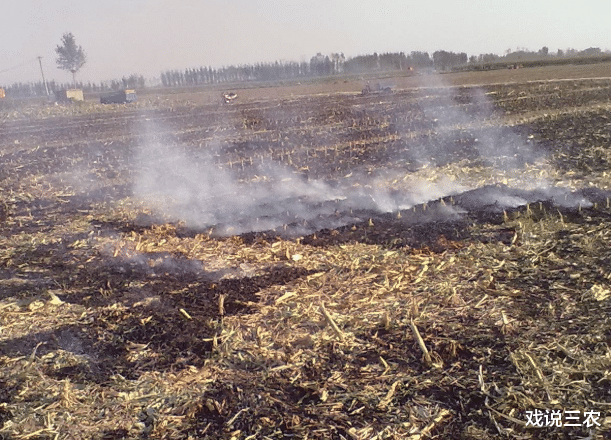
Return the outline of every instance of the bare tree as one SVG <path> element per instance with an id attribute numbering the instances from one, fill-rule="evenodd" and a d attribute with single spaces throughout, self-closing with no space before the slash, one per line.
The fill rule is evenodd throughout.
<path id="1" fill-rule="evenodd" d="M 86 62 L 86 56 L 84 51 L 81 46 L 77 46 L 74 36 L 70 33 L 65 33 L 62 37 L 62 44 L 57 46 L 55 50 L 57 54 L 56 62 L 59 69 L 70 71 L 73 76 L 74 89 L 76 87 L 75 75 Z"/>

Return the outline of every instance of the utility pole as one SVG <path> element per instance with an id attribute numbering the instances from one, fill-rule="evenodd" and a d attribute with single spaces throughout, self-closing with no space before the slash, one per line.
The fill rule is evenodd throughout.
<path id="1" fill-rule="evenodd" d="M 40 56 L 37 57 L 39 62 L 43 82 L 43 83 L 45 87 L 47 97 L 48 95 L 49 97 L 49 92 L 48 88 L 44 75 L 41 59 L 43 58 Z"/>

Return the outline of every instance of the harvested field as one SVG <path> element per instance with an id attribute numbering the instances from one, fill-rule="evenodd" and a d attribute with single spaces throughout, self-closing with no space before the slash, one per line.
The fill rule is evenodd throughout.
<path id="1" fill-rule="evenodd" d="M 151 98 L 130 106 L 86 104 L 65 108 L 32 107 L 2 111 L 0 135 L 0 439 L 104 439 L 127 438 L 184 439 L 350 439 L 501 438 L 524 439 L 609 438 L 611 430 L 611 79 L 599 78 L 447 86 L 438 78 L 422 78 L 419 87 L 394 88 L 393 93 L 362 95 L 358 92 L 296 94 L 249 90 L 247 98 L 227 105 L 190 100 Z M 471 76 L 464 84 L 484 84 L 485 72 Z"/>

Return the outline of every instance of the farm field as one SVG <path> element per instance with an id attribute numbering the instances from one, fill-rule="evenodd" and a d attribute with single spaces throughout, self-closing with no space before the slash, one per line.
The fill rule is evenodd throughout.
<path id="1" fill-rule="evenodd" d="M 604 67 L 594 73 L 573 66 L 379 80 L 394 87 L 391 93 L 361 94 L 362 81 L 243 90 L 236 102 L 222 106 L 217 92 L 147 96 L 134 105 L 0 108 L 0 439 L 287 439 L 345 439 L 508 438 L 523 439 L 608 438 L 611 431 L 611 79 Z M 561 415 L 563 427 L 530 426 L 536 410 Z"/>

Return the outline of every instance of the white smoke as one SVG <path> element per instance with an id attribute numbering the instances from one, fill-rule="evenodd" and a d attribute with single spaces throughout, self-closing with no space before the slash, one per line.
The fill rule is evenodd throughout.
<path id="1" fill-rule="evenodd" d="M 450 179 L 439 179 L 435 182 L 411 177 L 406 180 L 405 175 L 361 176 L 344 179 L 341 184 L 332 185 L 321 180 L 308 180 L 280 163 L 271 161 L 262 166 L 252 168 L 251 174 L 265 177 L 257 180 L 240 179 L 237 173 L 219 162 L 219 142 L 211 142 L 204 153 L 195 157 L 177 144 L 164 142 L 154 135 L 154 127 L 148 126 L 146 140 L 140 147 L 138 162 L 140 166 L 133 192 L 165 220 L 184 222 L 186 226 L 200 229 L 213 228 L 215 234 L 224 235 L 270 230 L 290 226 L 292 233 L 308 233 L 325 228 L 334 228 L 362 220 L 358 213 L 373 211 L 379 213 L 402 210 L 424 202 L 460 192 L 466 189 Z M 391 181 L 400 181 L 401 185 L 391 185 Z"/>
<path id="2" fill-rule="evenodd" d="M 465 140 L 474 135 L 473 146 L 477 151 L 480 158 L 500 170 L 507 171 L 519 169 L 526 163 L 541 159 L 541 155 L 536 153 L 530 143 L 495 118 L 495 112 L 493 103 L 482 88 L 476 87 L 461 89 L 445 85 L 441 74 L 430 74 L 419 77 L 425 93 L 431 94 L 421 101 L 422 107 L 426 118 L 435 122 L 433 131 L 439 144 L 450 144 L 457 140 Z M 456 98 L 460 93 L 469 96 L 471 102 L 458 104 Z M 420 159 L 425 163 L 431 158 L 424 157 Z"/>
<path id="3" fill-rule="evenodd" d="M 292 234 L 303 234 L 326 228 L 334 228 L 366 219 L 372 213 L 395 212 L 450 195 L 459 194 L 474 188 L 437 173 L 434 180 L 418 178 L 417 174 L 400 169 L 372 174 L 358 174 L 330 182 L 319 180 L 309 180 L 281 163 L 270 159 L 258 165 L 250 165 L 246 173 L 241 174 L 225 163 L 218 138 L 201 147 L 205 150 L 196 156 L 177 142 L 164 140 L 155 134 L 158 130 L 150 121 L 145 125 L 138 159 L 140 166 L 134 192 L 167 221 L 180 221 L 190 228 L 211 229 L 217 235 L 231 235 L 290 227 Z M 523 166 L 537 158 L 530 144 L 501 123 L 489 123 L 493 113 L 493 105 L 482 90 L 469 90 L 471 102 L 465 105 L 455 105 L 456 88 L 443 87 L 438 76 L 430 76 L 428 86 L 433 88 L 423 90 L 424 98 L 418 100 L 427 119 L 434 122 L 431 139 L 440 145 L 438 149 L 415 148 L 420 164 L 435 163 L 435 154 L 446 154 L 439 149 L 450 148 L 457 137 L 477 136 L 472 142 L 480 157 L 502 176 L 524 174 Z M 476 193 L 479 204 L 513 208 L 529 203 L 533 197 L 532 192 L 528 197 L 506 191 L 490 189 Z M 588 206 L 589 200 L 568 197 L 565 189 L 554 189 L 552 183 L 538 179 L 536 183 L 543 201 L 551 199 L 560 206 Z M 439 216 L 456 217 L 464 212 L 439 209 Z"/>

